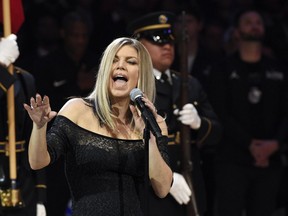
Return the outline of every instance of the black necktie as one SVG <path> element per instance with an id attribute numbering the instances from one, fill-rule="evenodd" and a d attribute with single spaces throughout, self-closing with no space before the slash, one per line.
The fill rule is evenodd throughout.
<path id="1" fill-rule="evenodd" d="M 168 82 L 168 77 L 166 73 L 162 73 L 161 78 L 164 82 L 165 83 L 170 85 L 169 80 Z"/>
<path id="2" fill-rule="evenodd" d="M 163 86 L 166 90 L 168 94 L 171 94 L 172 90 L 172 86 L 168 79 L 168 75 L 166 73 L 162 73 L 161 76 L 161 81 Z"/>
<path id="3" fill-rule="evenodd" d="M 168 79 L 168 75 L 166 73 L 162 73 L 161 75 L 161 79 L 162 83 L 168 94 L 171 94 L 172 92 L 172 86 Z"/>
<path id="4" fill-rule="evenodd" d="M 160 102 L 161 104 L 158 110 L 160 115 L 164 116 L 162 117 L 166 116 L 166 121 L 169 122 L 173 113 L 173 104 L 172 100 L 173 96 L 172 87 L 171 83 L 169 82 L 167 74 L 163 72 L 161 75 L 160 83 L 163 94 Z"/>

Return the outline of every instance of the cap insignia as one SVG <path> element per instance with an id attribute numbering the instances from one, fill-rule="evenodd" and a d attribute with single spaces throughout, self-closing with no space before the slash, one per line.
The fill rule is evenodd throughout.
<path id="1" fill-rule="evenodd" d="M 163 24 L 167 23 L 168 19 L 168 17 L 167 16 L 162 14 L 163 15 L 160 15 L 158 19 L 159 21 L 159 23 Z"/>

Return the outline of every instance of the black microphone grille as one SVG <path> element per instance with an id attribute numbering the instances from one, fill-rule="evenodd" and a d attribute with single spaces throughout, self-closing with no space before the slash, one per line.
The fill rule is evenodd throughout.
<path id="1" fill-rule="evenodd" d="M 142 91 L 140 89 L 136 88 L 135 88 L 131 90 L 130 95 L 130 99 L 134 102 L 137 97 L 142 97 L 143 95 Z"/>

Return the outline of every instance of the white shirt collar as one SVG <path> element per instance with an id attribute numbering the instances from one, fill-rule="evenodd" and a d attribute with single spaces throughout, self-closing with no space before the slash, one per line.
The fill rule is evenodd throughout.
<path id="1" fill-rule="evenodd" d="M 155 77 L 156 77 L 157 80 L 160 80 L 161 78 L 161 74 L 163 73 L 158 70 L 154 68 L 153 67 L 153 72 Z M 168 81 L 169 81 L 171 85 L 172 83 L 171 74 L 170 69 L 167 69 L 165 72 L 165 73 L 168 77 Z"/>

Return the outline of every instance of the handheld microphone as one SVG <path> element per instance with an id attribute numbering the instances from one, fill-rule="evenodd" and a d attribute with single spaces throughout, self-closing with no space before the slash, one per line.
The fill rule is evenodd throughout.
<path id="1" fill-rule="evenodd" d="M 142 100 L 143 94 L 140 89 L 136 88 L 134 88 L 130 93 L 130 99 L 136 104 L 142 115 L 141 115 L 145 123 L 145 124 L 149 124 L 151 131 L 156 138 L 158 138 L 162 136 L 161 130 L 151 110 L 146 106 Z"/>

